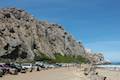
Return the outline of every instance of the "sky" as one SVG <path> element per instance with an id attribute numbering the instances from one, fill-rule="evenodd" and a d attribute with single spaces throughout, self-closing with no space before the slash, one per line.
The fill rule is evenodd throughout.
<path id="1" fill-rule="evenodd" d="M 15 7 L 20 8 L 25 10 L 31 14 L 35 17 L 40 20 L 46 20 L 52 23 L 57 23 L 63 25 L 66 31 L 70 32 L 74 37 L 77 41 L 81 41 L 84 45 L 87 49 L 88 48 L 92 49 L 93 52 L 102 52 L 104 55 L 106 60 L 109 60 L 113 62 L 120 62 L 120 35 L 119 37 L 120 31 L 120 0 L 0 0 L 0 8 L 9 7 Z"/>

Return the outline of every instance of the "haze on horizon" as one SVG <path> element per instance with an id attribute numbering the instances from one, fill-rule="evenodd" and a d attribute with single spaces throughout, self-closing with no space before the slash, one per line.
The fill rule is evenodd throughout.
<path id="1" fill-rule="evenodd" d="M 50 22 L 61 24 L 65 27 L 66 31 L 70 32 L 78 41 L 82 41 L 86 48 L 90 48 L 91 49 L 95 52 L 101 52 L 104 54 L 105 58 L 114 62 L 119 62 L 120 60 L 119 55 L 120 57 L 120 35 L 119 37 L 120 29 L 120 4 L 119 6 L 120 1 L 118 0 L 75 0 L 51 0 L 10 0 L 1 0 L 0 3 L 0 8 L 9 7 L 15 7 L 24 9 L 33 15 L 37 18 L 41 20 L 47 20 Z"/>

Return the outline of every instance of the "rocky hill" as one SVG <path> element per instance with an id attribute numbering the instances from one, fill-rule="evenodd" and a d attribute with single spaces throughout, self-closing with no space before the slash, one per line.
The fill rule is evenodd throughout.
<path id="1" fill-rule="evenodd" d="M 92 52 L 92 50 L 90 49 L 85 48 L 85 54 L 86 56 L 85 57 L 93 64 L 111 64 L 111 62 L 110 61 L 106 61 L 104 58 L 104 55 L 101 53 L 100 52 L 96 53 Z"/>
<path id="2" fill-rule="evenodd" d="M 51 24 L 45 21 L 39 21 L 32 16 L 28 13 L 23 10 L 14 8 L 3 8 L 5 9 L 0 9 L 0 59 L 18 60 L 21 59 L 33 60 L 35 57 L 36 56 L 41 56 L 41 54 L 45 54 L 47 56 L 51 58 L 55 58 L 55 56 L 54 55 L 59 53 L 60 54 L 64 56 L 65 55 L 73 55 L 75 56 L 80 55 L 85 57 L 85 51 L 83 45 L 82 46 L 81 42 L 77 42 L 70 34 L 65 31 L 61 25 L 55 24 Z"/>

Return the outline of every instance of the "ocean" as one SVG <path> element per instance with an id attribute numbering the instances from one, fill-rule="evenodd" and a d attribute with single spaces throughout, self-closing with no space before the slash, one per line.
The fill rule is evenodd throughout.
<path id="1" fill-rule="evenodd" d="M 117 62 L 115 63 L 104 65 L 97 65 L 98 68 L 104 68 L 112 70 L 120 70 L 120 63 Z"/>

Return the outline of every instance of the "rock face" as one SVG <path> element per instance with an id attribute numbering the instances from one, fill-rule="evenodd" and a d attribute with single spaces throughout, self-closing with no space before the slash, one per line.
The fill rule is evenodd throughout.
<path id="1" fill-rule="evenodd" d="M 88 60 L 92 62 L 90 63 L 97 64 L 106 64 L 106 60 L 105 62 L 104 57 L 102 53 L 94 53 L 89 49 L 85 49 L 85 52 L 86 56 L 84 56 L 88 59 L 90 59 Z"/>
<path id="2" fill-rule="evenodd" d="M 39 55 L 39 53 L 43 53 L 48 56 L 54 58 L 54 54 L 55 54 L 59 53 L 63 55 L 67 54 L 74 55 L 80 55 L 84 56 L 85 51 L 83 45 L 80 43 L 76 42 L 76 41 L 70 34 L 65 31 L 61 25 L 55 24 L 51 24 L 47 22 L 39 21 L 37 20 L 29 14 L 23 10 L 14 8 L 6 8 L 0 10 L 0 58 L 5 59 L 11 59 L 15 60 L 20 59 L 28 59 L 33 60 L 35 56 L 35 55 Z"/>
<path id="3" fill-rule="evenodd" d="M 103 64 L 104 62 L 104 57 L 102 53 L 96 53 L 92 55 L 91 60 L 94 64 Z"/>

